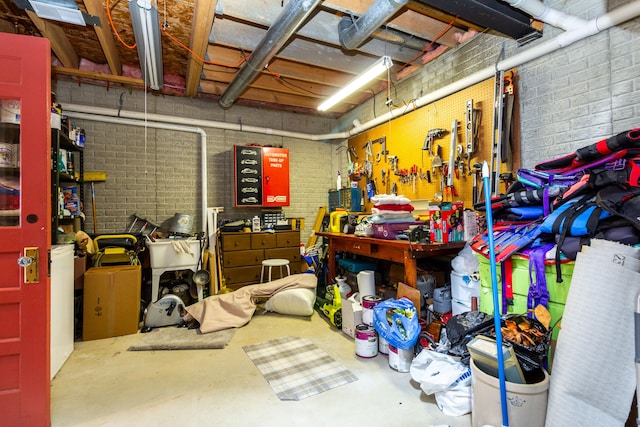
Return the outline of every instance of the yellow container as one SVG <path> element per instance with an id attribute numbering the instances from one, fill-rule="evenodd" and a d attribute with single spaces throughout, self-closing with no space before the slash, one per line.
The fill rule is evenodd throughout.
<path id="1" fill-rule="evenodd" d="M 343 216 L 347 215 L 347 212 L 343 209 L 336 209 L 335 211 L 330 213 L 330 232 L 342 232 L 340 225 L 340 221 Z"/>

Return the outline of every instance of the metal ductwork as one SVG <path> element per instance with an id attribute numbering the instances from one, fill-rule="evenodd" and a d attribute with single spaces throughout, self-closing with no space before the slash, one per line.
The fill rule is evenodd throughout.
<path id="1" fill-rule="evenodd" d="M 531 26 L 530 17 L 521 11 L 510 6 L 499 0 L 417 0 L 418 2 L 445 12 L 453 16 L 456 16 L 474 24 L 491 29 L 516 40 L 522 45 L 541 36 L 540 32 Z"/>
<path id="2" fill-rule="evenodd" d="M 229 85 L 219 101 L 222 108 L 230 108 L 240 95 L 298 29 L 320 2 L 322 0 L 290 0 L 286 5 L 274 23 L 269 29 L 267 33 L 247 60 L 235 78 Z"/>
<path id="3" fill-rule="evenodd" d="M 383 25 L 399 10 L 408 3 L 408 0 L 376 0 L 362 16 L 354 21 L 350 18 L 346 17 L 341 20 L 338 26 L 339 40 L 342 46 L 348 50 L 353 50 L 360 46 L 372 33 Z"/>

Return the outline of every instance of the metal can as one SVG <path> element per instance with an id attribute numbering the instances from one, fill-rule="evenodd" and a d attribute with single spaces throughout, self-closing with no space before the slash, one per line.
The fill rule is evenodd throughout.
<path id="1" fill-rule="evenodd" d="M 373 312 L 373 308 L 382 301 L 382 298 L 374 295 L 367 295 L 362 298 L 362 320 L 364 324 L 373 326 L 373 320 L 374 316 Z"/>
<path id="2" fill-rule="evenodd" d="M 355 338 L 355 347 L 357 356 L 365 358 L 371 358 L 377 356 L 378 352 L 378 341 L 376 332 L 372 326 L 363 324 L 356 325 Z"/>

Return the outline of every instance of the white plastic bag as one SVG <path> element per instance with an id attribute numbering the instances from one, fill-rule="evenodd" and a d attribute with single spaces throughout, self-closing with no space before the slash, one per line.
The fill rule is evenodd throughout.
<path id="1" fill-rule="evenodd" d="M 459 361 L 459 358 L 425 349 L 423 349 L 413 360 L 410 368 L 410 372 L 412 379 L 420 384 L 422 390 L 427 394 L 431 394 L 452 389 L 458 386 L 469 386 L 471 383 L 471 373 L 470 368 Z"/>
<path id="2" fill-rule="evenodd" d="M 451 262 L 452 268 L 453 270 L 462 275 L 471 275 L 479 271 L 479 261 L 468 242 L 465 246 Z"/>
<path id="3" fill-rule="evenodd" d="M 472 387 L 469 385 L 464 386 L 460 385 L 449 390 L 437 392 L 435 394 L 435 399 L 439 409 L 445 414 L 451 416 L 461 416 L 470 413 L 472 409 Z"/>

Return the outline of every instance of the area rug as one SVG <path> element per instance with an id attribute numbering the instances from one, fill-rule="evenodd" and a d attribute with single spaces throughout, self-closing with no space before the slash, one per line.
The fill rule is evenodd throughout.
<path id="1" fill-rule="evenodd" d="M 150 332 L 144 333 L 139 333 L 138 341 L 127 349 L 130 351 L 161 350 L 183 350 L 206 349 L 223 349 L 229 342 L 236 332 L 236 328 L 231 328 L 215 332 L 203 334 L 197 329 L 191 329 L 174 327 L 154 328 Z"/>
<path id="2" fill-rule="evenodd" d="M 301 400 L 339 386 L 359 380 L 353 373 L 311 342 L 305 339 L 294 337 L 286 336 L 281 338 L 242 347 L 245 352 L 268 382 L 280 400 Z"/>

